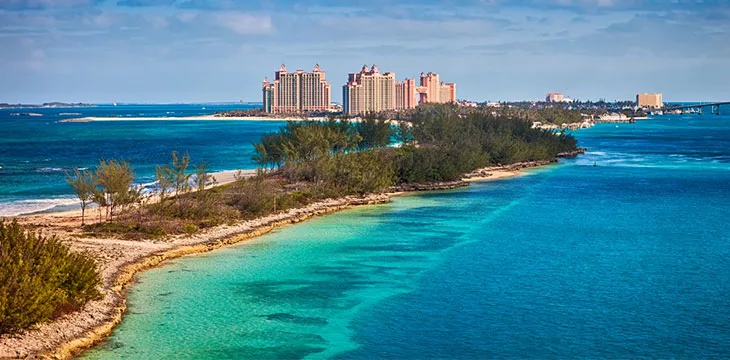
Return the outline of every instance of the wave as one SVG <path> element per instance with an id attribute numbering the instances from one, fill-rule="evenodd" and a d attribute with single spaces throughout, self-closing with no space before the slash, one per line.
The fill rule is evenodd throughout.
<path id="1" fill-rule="evenodd" d="M 65 112 L 63 113 L 58 113 L 59 116 L 78 116 L 82 115 L 82 113 L 70 112 Z"/>
<path id="2" fill-rule="evenodd" d="M 56 198 L 54 199 L 45 199 L 23 200 L 7 202 L 0 202 L 0 217 L 8 217 L 29 214 L 51 210 L 58 207 L 67 207 L 77 205 L 79 204 L 79 200 L 75 198 Z"/>
<path id="3" fill-rule="evenodd" d="M 48 173 L 49 172 L 59 172 L 67 170 L 63 168 L 49 167 L 44 167 L 42 168 L 35 169 L 36 172 Z"/>
<path id="4" fill-rule="evenodd" d="M 84 171 L 90 169 L 87 167 L 77 167 L 79 168 L 73 167 L 64 168 L 56 167 L 43 167 L 39 168 L 33 169 L 34 172 L 43 173 L 64 172 L 71 172 L 75 170 Z"/>

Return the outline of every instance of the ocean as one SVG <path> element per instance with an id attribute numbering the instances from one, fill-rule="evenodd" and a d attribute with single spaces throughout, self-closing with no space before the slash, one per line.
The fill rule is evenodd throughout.
<path id="1" fill-rule="evenodd" d="M 53 211 L 76 207 L 78 202 L 69 185 L 64 182 L 65 174 L 76 168 L 91 168 L 102 159 L 124 159 L 130 162 L 136 174 L 138 184 L 149 184 L 154 182 L 154 166 L 169 163 L 171 151 L 189 152 L 193 163 L 206 162 L 212 171 L 254 169 L 252 143 L 258 140 L 263 133 L 277 130 L 285 122 L 263 121 L 127 121 L 72 123 L 62 123 L 58 120 L 86 117 L 173 117 L 209 115 L 219 111 L 250 108 L 254 106 L 243 104 L 183 104 L 179 105 L 104 105 L 75 108 L 0 109 L 0 216 L 12 216 L 42 211 Z"/>
<path id="2" fill-rule="evenodd" d="M 461 189 L 396 197 L 391 203 L 357 208 L 283 228 L 250 241 L 202 255 L 183 258 L 143 273 L 128 294 L 128 313 L 106 342 L 84 354 L 85 359 L 175 358 L 180 359 L 321 359 L 646 358 L 724 358 L 730 356 L 730 197 L 730 116 L 667 115 L 631 124 L 603 124 L 574 133 L 588 153 L 575 159 L 561 160 L 558 165 L 532 170 L 522 177 L 477 184 Z"/>

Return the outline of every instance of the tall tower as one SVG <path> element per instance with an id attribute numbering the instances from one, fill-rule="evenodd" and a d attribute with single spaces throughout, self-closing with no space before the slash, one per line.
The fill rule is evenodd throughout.
<path id="1" fill-rule="evenodd" d="M 264 80 L 262 81 L 263 99 L 263 107 L 262 109 L 264 112 L 271 113 L 273 108 L 274 100 L 274 88 L 273 84 L 270 84 L 267 77 L 264 77 Z"/>
<path id="2" fill-rule="evenodd" d="M 395 74 L 391 72 L 381 73 L 375 64 L 370 68 L 366 65 L 361 68 L 360 73 L 353 73 L 349 74 L 347 84 L 343 86 L 343 105 L 345 113 L 351 115 L 356 115 L 371 112 L 377 112 L 396 109 L 396 95 Z"/>
<path id="3" fill-rule="evenodd" d="M 279 70 L 275 74 L 275 80 L 271 83 L 264 79 L 262 90 L 263 92 L 264 111 L 272 113 L 289 112 L 293 113 L 304 112 L 325 111 L 329 109 L 331 101 L 331 85 L 326 81 L 325 74 L 318 65 L 315 65 L 314 71 L 310 73 L 300 70 L 291 73 L 287 71 L 286 67 L 282 64 Z"/>
<path id="4" fill-rule="evenodd" d="M 420 86 L 426 91 L 420 92 L 421 99 L 420 103 L 440 103 L 440 86 L 439 75 L 435 73 L 430 72 L 427 74 L 421 73 L 420 78 Z"/>
<path id="5" fill-rule="evenodd" d="M 456 83 L 445 83 L 441 82 L 440 89 L 439 101 L 442 103 L 456 103 Z"/>
<path id="6" fill-rule="evenodd" d="M 416 90 L 415 79 L 406 79 L 402 82 L 396 82 L 396 109 L 401 110 L 407 109 L 411 109 L 416 107 Z"/>

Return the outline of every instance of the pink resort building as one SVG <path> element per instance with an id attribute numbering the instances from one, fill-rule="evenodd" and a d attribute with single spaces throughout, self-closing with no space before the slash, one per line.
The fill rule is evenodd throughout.
<path id="1" fill-rule="evenodd" d="M 396 109 L 396 89 L 395 74 L 391 72 L 381 73 L 375 64 L 371 68 L 366 65 L 364 65 L 359 73 L 353 73 L 349 74 L 348 81 L 343 87 L 343 109 L 346 114 L 355 115 L 371 112 L 378 112 Z"/>
<path id="2" fill-rule="evenodd" d="M 405 109 L 411 109 L 417 107 L 416 94 L 416 85 L 414 79 L 406 79 L 401 82 L 396 82 L 395 87 L 396 85 L 396 109 L 400 110 Z"/>
<path id="3" fill-rule="evenodd" d="M 349 115 L 359 115 L 370 112 L 379 112 L 383 111 L 412 109 L 422 103 L 456 103 L 456 84 L 440 82 L 439 75 L 435 73 L 421 74 L 420 79 L 420 85 L 416 85 L 416 80 L 407 78 L 403 81 L 395 81 L 395 74 L 391 72 L 381 73 L 376 65 L 370 67 L 366 65 L 361 68 L 360 72 L 349 74 L 348 81 L 343 87 L 343 111 Z"/>
<path id="4" fill-rule="evenodd" d="M 421 73 L 420 78 L 420 85 L 416 87 L 414 79 L 406 79 L 402 82 L 396 82 L 396 88 L 397 108 L 398 110 L 415 108 L 418 104 L 431 103 L 456 103 L 456 83 L 444 83 L 440 81 L 438 74 L 429 72 L 428 74 Z"/>
<path id="5" fill-rule="evenodd" d="M 546 102 L 563 102 L 564 100 L 564 95 L 561 93 L 548 93 L 546 96 Z"/>
<path id="6" fill-rule="evenodd" d="M 276 113 L 285 112 L 289 113 L 300 112 L 313 112 L 326 111 L 330 108 L 331 100 L 331 87 L 325 78 L 325 72 L 321 70 L 317 63 L 312 72 L 307 72 L 299 70 L 289 73 L 283 64 L 275 74 L 275 78 L 273 82 L 269 82 L 265 77 L 262 84 L 263 100 L 263 111 L 270 113 Z"/>

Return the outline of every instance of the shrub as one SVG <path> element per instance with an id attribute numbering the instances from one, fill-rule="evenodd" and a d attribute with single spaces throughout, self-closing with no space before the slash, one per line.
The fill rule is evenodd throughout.
<path id="1" fill-rule="evenodd" d="M 196 233 L 200 230 L 199 229 L 197 225 L 188 223 L 183 226 L 183 232 L 184 232 L 189 235 L 191 235 Z"/>
<path id="2" fill-rule="evenodd" d="M 272 181 L 268 181 L 262 177 L 255 177 L 253 178 L 240 180 L 232 184 L 229 188 L 227 203 L 240 211 L 241 215 L 245 218 L 253 218 L 271 213 L 276 211 L 277 199 L 281 190 L 279 185 Z"/>
<path id="3" fill-rule="evenodd" d="M 101 297 L 97 287 L 102 282 L 94 261 L 88 254 L 71 252 L 69 247 L 54 237 L 46 237 L 25 231 L 16 221 L 9 223 L 0 220 L 0 334 L 18 332 L 40 322 L 48 320 L 68 310 L 77 309 L 90 300 Z"/>

